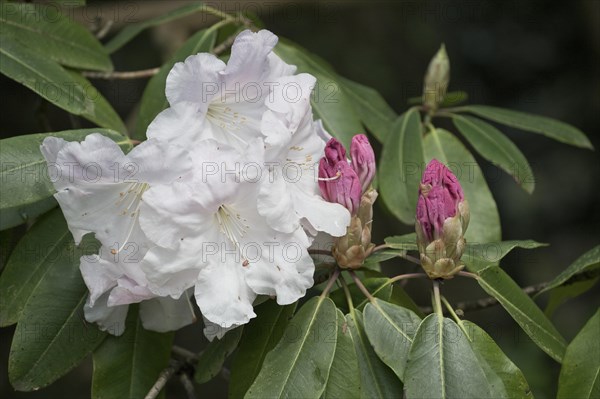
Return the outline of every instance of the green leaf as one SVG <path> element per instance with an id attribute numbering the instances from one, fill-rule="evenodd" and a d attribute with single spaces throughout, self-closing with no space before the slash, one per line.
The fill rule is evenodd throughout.
<path id="1" fill-rule="evenodd" d="M 156 381 L 161 371 L 168 366 L 174 333 L 161 333 L 145 330 L 138 315 L 138 304 L 129 306 L 125 332 L 119 337 L 110 335 L 104 341 L 93 353 L 93 364 L 92 399 L 125 398 L 143 398 Z"/>
<path id="2" fill-rule="evenodd" d="M 461 142 L 453 134 L 441 129 L 436 129 L 425 136 L 423 146 L 425 157 L 425 163 L 434 158 L 445 164 L 452 170 L 460 182 L 465 196 L 469 203 L 470 211 L 470 222 L 465 235 L 467 242 L 482 243 L 499 241 L 501 236 L 500 221 L 496 204 L 488 187 L 482 172 L 474 158 Z"/>
<path id="3" fill-rule="evenodd" d="M 447 92 L 439 107 L 453 107 L 468 100 L 468 93 L 461 91 L 453 91 L 451 92 Z M 422 95 L 417 97 L 412 97 L 407 100 L 407 105 L 420 105 L 423 103 L 423 99 Z"/>
<path id="4" fill-rule="evenodd" d="M 40 261 L 35 262 L 36 257 L 52 256 L 54 260 L 40 260 L 49 264 L 41 277 L 37 272 L 31 281 L 25 284 L 36 284 L 31 288 L 26 288 L 32 292 L 21 312 L 13 339 L 8 364 L 9 380 L 15 389 L 21 391 L 37 390 L 50 384 L 65 374 L 79 363 L 101 343 L 106 334 L 98 330 L 95 325 L 89 324 L 84 320 L 83 307 L 89 293 L 79 271 L 80 256 L 97 252 L 99 244 L 90 235 L 85 236 L 78 249 L 71 238 L 64 239 L 64 235 L 69 235 L 65 221 L 58 210 L 41 221 L 38 228 L 46 231 L 35 233 L 48 238 L 51 232 L 55 236 L 54 243 L 49 240 L 30 244 L 43 251 L 33 256 L 34 265 Z"/>
<path id="5" fill-rule="evenodd" d="M 401 286 L 397 284 L 393 286 L 392 290 L 392 294 L 389 300 L 390 303 L 406 308 L 412 311 L 420 318 L 424 318 L 426 316 L 419 307 Z"/>
<path id="6" fill-rule="evenodd" d="M 418 250 L 416 242 L 416 233 L 410 233 L 405 235 L 395 236 L 391 236 L 384 239 L 385 242 L 390 248 L 404 250 L 414 250 L 414 251 Z"/>
<path id="7" fill-rule="evenodd" d="M 467 321 L 463 321 L 463 325 L 468 333 L 470 344 L 485 374 L 490 386 L 491 392 L 493 398 L 528 398 L 533 399 L 533 395 L 525 378 L 521 371 L 502 351 L 490 336 L 482 329 L 472 322 Z"/>
<path id="8" fill-rule="evenodd" d="M 380 359 L 395 372 L 402 381 L 409 351 L 412 344 L 414 335 L 421 321 L 419 317 L 410 310 L 396 305 L 375 299 L 374 301 L 366 305 L 364 312 L 364 318 L 365 330 L 370 342 Z"/>
<path id="9" fill-rule="evenodd" d="M 352 100 L 344 90 L 344 85 L 341 79 L 325 61 L 297 45 L 280 38 L 279 42 L 274 51 L 286 62 L 297 66 L 299 73 L 309 73 L 316 77 L 317 83 L 311 101 L 316 120 L 321 119 L 329 133 L 338 139 L 348 148 L 352 137 L 363 130 L 360 119 L 355 113 Z"/>
<path id="10" fill-rule="evenodd" d="M 267 354 L 262 367 L 256 379 L 244 397 L 248 399 L 278 398 L 282 397 L 317 398 L 323 393 L 330 371 L 336 347 L 337 333 L 336 309 L 334 303 L 328 298 L 314 297 L 304 304 L 289 324 L 283 336 L 275 348 Z"/>
<path id="11" fill-rule="evenodd" d="M 113 53 L 122 47 L 134 38 L 145 29 L 163 24 L 183 17 L 202 10 L 206 5 L 201 2 L 192 2 L 192 3 L 168 12 L 166 13 L 139 23 L 129 24 L 109 41 L 105 46 L 107 53 Z"/>
<path id="12" fill-rule="evenodd" d="M 358 361 L 360 375 L 361 393 L 360 397 L 365 399 L 380 398 L 399 398 L 403 397 L 403 387 L 401 382 L 396 376 L 378 357 L 368 340 L 363 320 L 363 316 L 360 311 L 355 309 L 351 313 L 346 315 L 346 321 L 353 338 Z"/>
<path id="13" fill-rule="evenodd" d="M 0 226 L 1 230 L 21 224 L 32 218 L 44 213 L 55 206 L 56 202 L 52 196 L 55 190 L 48 176 L 47 164 L 40 150 L 40 145 L 46 137 L 59 137 L 69 141 L 81 141 L 88 135 L 92 133 L 100 133 L 115 141 L 124 148 L 132 148 L 129 140 L 118 133 L 107 129 L 81 129 L 50 133 L 43 133 L 19 136 L 1 140 L 0 163 L 2 167 L 0 174 L 3 191 L 10 192 L 12 195 L 1 195 L 0 200 Z"/>
<path id="14" fill-rule="evenodd" d="M 269 300 L 255 308 L 256 317 L 246 326 L 231 368 L 231 377 L 229 387 L 229 398 L 243 398 L 248 389 L 254 381 L 260 370 L 267 353 L 272 350 L 279 341 L 295 310 L 297 303 L 284 306 L 280 306 L 273 300 Z"/>
<path id="15" fill-rule="evenodd" d="M 165 93 L 166 80 L 168 75 L 175 63 L 184 61 L 188 56 L 202 52 L 209 52 L 214 46 L 217 34 L 216 30 L 210 28 L 198 32 L 186 41 L 167 63 L 162 66 L 157 74 L 150 79 L 144 91 L 141 101 L 140 110 L 133 138 L 143 141 L 146 137 L 146 130 L 150 124 L 158 114 L 169 106 Z"/>
<path id="16" fill-rule="evenodd" d="M 372 277 L 361 279 L 363 284 L 372 295 L 385 301 L 389 300 L 392 293 L 392 287 L 389 283 L 389 278 L 384 276 L 380 277 Z M 354 306 L 361 311 L 366 304 L 367 301 L 362 291 L 352 282 L 347 284 Z M 346 297 L 343 288 L 339 288 L 331 292 L 330 297 L 334 302 L 338 308 L 347 313 L 349 310 Z"/>
<path id="17" fill-rule="evenodd" d="M 390 134 L 384 144 L 380 164 L 378 169 L 379 173 L 380 189 L 383 201 L 392 213 L 405 224 L 414 223 L 418 193 L 419 183 L 421 179 L 423 165 L 424 161 L 423 156 L 420 113 L 414 108 L 412 108 L 399 117 L 392 127 Z"/>
<path id="18" fill-rule="evenodd" d="M 453 321 L 435 314 L 431 314 L 425 318 L 419 327 L 414 337 L 414 343 L 410 349 L 408 362 L 404 375 L 405 391 L 407 399 L 418 398 L 491 398 L 490 386 L 475 354 L 471 348 L 468 340 Z"/>
<path id="19" fill-rule="evenodd" d="M 242 335 L 243 326 L 240 326 L 226 333 L 222 339 L 214 339 L 203 352 L 199 358 L 194 378 L 197 384 L 201 384 L 206 383 L 219 374 L 227 357 L 236 349 Z"/>
<path id="20" fill-rule="evenodd" d="M 1 3 L 0 21 L 3 27 L 2 32 L 4 36 L 1 40 L 16 40 L 40 56 L 67 66 L 75 68 L 105 71 L 109 71 L 113 69 L 112 63 L 106 51 L 99 41 L 84 27 L 74 22 L 61 12 L 60 8 L 53 6 L 48 6 L 41 4 Z"/>
<path id="21" fill-rule="evenodd" d="M 462 258 L 470 271 L 477 273 L 484 271 L 487 267 L 497 266 L 502 258 L 503 258 L 511 251 L 516 248 L 533 249 L 547 246 L 547 244 L 541 243 L 531 240 L 509 240 L 511 241 L 493 242 L 481 244 L 474 243 L 472 244 L 468 243 Z"/>
<path id="22" fill-rule="evenodd" d="M 470 105 L 461 107 L 455 111 L 469 112 L 484 118 L 512 127 L 544 135 L 560 142 L 583 148 L 594 149 L 591 143 L 584 133 L 575 127 L 554 119 L 546 117 L 495 107 L 479 105 Z"/>
<path id="23" fill-rule="evenodd" d="M 562 285 L 555 288 L 550 291 L 550 295 L 544 312 L 547 317 L 551 318 L 554 312 L 561 304 L 569 299 L 574 298 L 588 291 L 597 284 L 600 279 L 599 277 L 578 281 L 574 281 L 566 285 Z"/>
<path id="24" fill-rule="evenodd" d="M 501 132 L 493 126 L 477 118 L 454 114 L 452 117 L 453 122 L 456 127 L 482 157 L 493 163 L 500 168 L 512 176 L 523 189 L 530 194 L 534 191 L 535 183 L 533 172 L 526 158 L 512 141 Z"/>
<path id="25" fill-rule="evenodd" d="M 563 357 L 566 345 L 565 340 L 535 303 L 503 270 L 498 267 L 488 267 L 477 273 L 480 275 L 478 281 L 481 286 L 488 294 L 497 299 L 500 303 L 533 341 L 545 352 L 554 359 L 560 363 Z"/>
<path id="26" fill-rule="evenodd" d="M 597 277 L 600 270 L 600 245 L 598 245 L 581 256 L 548 284 L 539 294 L 556 288 L 560 286 L 569 285 L 578 281 L 593 279 Z"/>
<path id="27" fill-rule="evenodd" d="M 344 78 L 340 78 L 343 90 L 352 101 L 353 109 L 359 117 L 366 128 L 381 142 L 385 142 L 389 134 L 391 127 L 398 117 L 379 92 L 372 88 Z"/>
<path id="28" fill-rule="evenodd" d="M 586 324 L 569 345 L 567 348 L 559 378 L 557 399 L 569 399 L 573 398 L 584 399 L 600 398 L 600 341 L 598 338 L 600 330 L 600 309 L 594 315 Z"/>
<path id="29" fill-rule="evenodd" d="M 357 355 L 355 348 L 354 338 L 342 312 L 337 308 L 337 324 L 338 328 L 336 348 L 334 357 L 326 387 L 323 395 L 323 399 L 338 399 L 342 398 L 347 399 L 355 399 L 360 398 L 361 390 Z"/>
<path id="30" fill-rule="evenodd" d="M 79 115 L 103 127 L 111 128 L 124 132 L 125 128 L 122 122 L 110 105 L 94 87 L 87 80 L 77 73 L 66 70 L 55 62 L 16 42 L 3 37 L 0 41 L 0 72 L 10 78 L 22 84 L 51 103 L 64 110 L 75 115 Z"/>

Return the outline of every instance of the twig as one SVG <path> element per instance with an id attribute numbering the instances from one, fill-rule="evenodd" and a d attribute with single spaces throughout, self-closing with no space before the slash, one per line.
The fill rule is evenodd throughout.
<path id="1" fill-rule="evenodd" d="M 350 270 L 349 272 L 354 281 L 356 285 L 362 292 L 367 298 L 368 300 L 372 302 L 375 298 L 372 296 L 353 270 Z"/>
<path id="2" fill-rule="evenodd" d="M 183 372 L 180 376 L 180 381 L 182 384 L 187 395 L 188 399 L 195 399 L 197 398 L 194 385 L 189 375 Z"/>
<path id="3" fill-rule="evenodd" d="M 153 68 L 149 69 L 143 70 L 124 72 L 120 72 L 116 71 L 110 72 L 103 72 L 83 71 L 82 74 L 83 76 L 94 79 L 105 79 L 109 80 L 124 79 L 133 79 L 146 78 L 151 77 L 155 75 L 159 72 L 160 68 Z"/>
<path id="4" fill-rule="evenodd" d="M 340 273 L 340 269 L 336 269 L 330 278 L 325 288 L 321 294 L 320 297 L 323 298 L 327 295 L 330 290 L 337 279 Z"/>
<path id="5" fill-rule="evenodd" d="M 180 369 L 184 367 L 186 363 L 176 360 L 171 360 L 169 366 L 162 371 L 159 376 L 155 383 L 151 388 L 148 393 L 145 397 L 145 399 L 156 399 L 170 378 L 177 373 Z"/>
<path id="6" fill-rule="evenodd" d="M 95 35 L 98 40 L 103 39 L 110 31 L 115 21 L 111 20 L 107 20 L 103 27 L 101 27 Z"/>
<path id="7" fill-rule="evenodd" d="M 388 244 L 380 244 L 373 248 L 372 253 L 378 252 L 378 251 L 390 248 Z"/>
<path id="8" fill-rule="evenodd" d="M 458 274 L 460 276 L 472 278 L 477 280 L 478 279 L 480 278 L 479 275 L 478 275 L 474 273 L 462 271 L 459 271 Z"/>
<path id="9" fill-rule="evenodd" d="M 172 352 L 176 355 L 183 358 L 184 359 L 191 363 L 194 363 L 198 361 L 199 357 L 199 355 L 184 348 L 174 345 L 172 348 Z"/>
<path id="10" fill-rule="evenodd" d="M 405 280 L 405 279 L 424 278 L 428 278 L 428 276 L 424 273 L 407 273 L 409 274 L 404 274 L 396 276 L 392 278 L 388 281 L 388 284 L 392 284 L 398 281 Z"/>

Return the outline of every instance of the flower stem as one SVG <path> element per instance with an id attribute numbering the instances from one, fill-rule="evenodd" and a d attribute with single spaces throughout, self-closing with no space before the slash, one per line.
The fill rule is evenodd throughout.
<path id="1" fill-rule="evenodd" d="M 479 275 L 469 272 L 462 271 L 458 272 L 459 277 L 460 276 L 472 278 L 476 280 L 480 279 L 479 278 Z"/>
<path id="2" fill-rule="evenodd" d="M 465 327 L 463 322 L 458 316 L 450 304 L 445 297 L 442 296 L 441 299 L 447 309 L 461 329 L 464 333 L 466 337 L 470 340 L 470 337 Z"/>
<path id="3" fill-rule="evenodd" d="M 375 298 L 371 295 L 364 285 L 353 270 L 350 270 L 349 272 L 354 281 L 357 286 L 370 302 L 373 302 Z"/>
<path id="4" fill-rule="evenodd" d="M 434 302 L 433 307 L 435 312 L 438 316 L 439 320 L 443 318 L 443 312 L 441 304 L 441 297 L 440 292 L 439 283 L 437 280 L 433 280 L 433 290 Z"/>
<path id="5" fill-rule="evenodd" d="M 353 300 L 352 299 L 351 294 L 347 285 L 344 279 L 342 278 L 338 280 L 340 281 L 346 298 L 350 311 L 353 312 L 354 310 Z"/>
<path id="6" fill-rule="evenodd" d="M 398 275 L 392 278 L 387 283 L 392 284 L 398 281 L 406 279 L 423 278 L 427 278 L 428 276 L 424 273 L 410 273 L 406 274 Z"/>
<path id="7" fill-rule="evenodd" d="M 320 298 L 322 299 L 326 296 L 327 296 L 330 290 L 337 279 L 340 273 L 340 269 L 336 269 L 328 281 L 326 286 L 322 293 L 321 292 Z"/>

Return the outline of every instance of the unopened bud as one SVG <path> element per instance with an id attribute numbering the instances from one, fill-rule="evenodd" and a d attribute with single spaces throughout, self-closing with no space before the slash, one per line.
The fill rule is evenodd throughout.
<path id="1" fill-rule="evenodd" d="M 326 201 L 340 204 L 350 211 L 353 216 L 358 212 L 361 194 L 361 188 L 360 181 L 356 173 L 345 159 L 338 162 L 332 169 L 325 159 L 320 160 L 319 171 L 319 184 L 322 196 Z"/>
<path id="2" fill-rule="evenodd" d="M 417 207 L 416 224 L 417 241 L 421 257 L 422 266 L 431 278 L 450 278 L 464 267 L 460 259 L 464 251 L 466 243 L 464 237 L 469 220 L 469 207 L 457 178 L 446 166 L 434 159 L 427 166 L 420 185 Z"/>
<path id="3" fill-rule="evenodd" d="M 365 193 L 371 184 L 376 172 L 376 165 L 374 152 L 366 135 L 362 134 L 354 136 L 351 143 L 351 150 L 350 148 L 352 166 L 359 178 L 361 183 L 362 192 Z"/>
<path id="4" fill-rule="evenodd" d="M 443 43 L 440 48 L 429 64 L 424 80 L 423 99 L 423 104 L 432 109 L 437 109 L 438 105 L 442 102 L 446 94 L 450 78 L 450 62 Z"/>

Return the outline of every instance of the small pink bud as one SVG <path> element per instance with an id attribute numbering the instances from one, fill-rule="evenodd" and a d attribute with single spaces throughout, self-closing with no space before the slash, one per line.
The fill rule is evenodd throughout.
<path id="1" fill-rule="evenodd" d="M 319 185 L 323 198 L 329 202 L 338 203 L 348 209 L 353 216 L 358 212 L 362 192 L 359 178 L 356 173 L 348 163 L 346 159 L 338 161 L 336 165 L 332 167 L 324 157 L 320 162 L 319 169 Z"/>
<path id="2" fill-rule="evenodd" d="M 325 157 L 330 165 L 335 166 L 339 161 L 346 160 L 346 150 L 342 144 L 336 138 L 331 138 L 327 143 L 325 149 Z"/>
<path id="3" fill-rule="evenodd" d="M 351 150 L 350 148 L 352 166 L 359 178 L 361 183 L 362 192 L 365 193 L 369 187 L 376 173 L 376 165 L 374 152 L 366 135 L 362 134 L 354 136 L 351 143 Z"/>
<path id="4" fill-rule="evenodd" d="M 435 159 L 433 159 L 427 166 L 422 178 L 417 206 L 417 219 L 428 241 L 431 241 L 440 237 L 443 233 L 444 222 L 447 218 L 454 217 L 458 210 L 459 203 L 464 200 L 464 195 L 461 187 L 456 177 L 446 166 Z"/>

